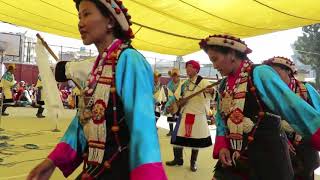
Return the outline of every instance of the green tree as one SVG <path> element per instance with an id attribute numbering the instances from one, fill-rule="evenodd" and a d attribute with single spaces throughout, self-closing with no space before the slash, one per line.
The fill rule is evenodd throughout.
<path id="1" fill-rule="evenodd" d="M 311 65 L 312 69 L 315 70 L 316 74 L 316 88 L 320 88 L 320 24 L 315 24 L 313 25 L 305 26 L 302 28 L 303 34 L 302 36 L 299 36 L 292 46 L 294 51 L 294 55 L 291 57 L 296 59 L 306 65 Z"/>

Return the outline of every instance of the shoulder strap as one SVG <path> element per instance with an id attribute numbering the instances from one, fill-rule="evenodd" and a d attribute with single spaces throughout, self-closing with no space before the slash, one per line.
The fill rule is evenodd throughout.
<path id="1" fill-rule="evenodd" d="M 203 78 L 202 76 L 198 75 L 197 79 L 196 80 L 195 84 L 197 87 Z"/>
<path id="2" fill-rule="evenodd" d="M 196 78 L 195 86 L 198 86 L 201 81 L 203 78 L 202 76 L 198 75 L 197 80 Z M 203 92 L 204 98 L 206 98 L 205 92 Z"/>

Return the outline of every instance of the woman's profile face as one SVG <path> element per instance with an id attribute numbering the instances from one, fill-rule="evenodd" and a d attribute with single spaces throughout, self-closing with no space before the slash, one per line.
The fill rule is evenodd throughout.
<path id="1" fill-rule="evenodd" d="M 79 21 L 78 26 L 80 34 L 84 44 L 87 45 L 98 42 L 104 40 L 107 35 L 108 30 L 107 26 L 110 21 L 110 19 L 102 15 L 98 8 L 96 6 L 93 2 L 84 0 L 80 2 L 79 9 L 79 14 L 78 12 Z"/>
<path id="2" fill-rule="evenodd" d="M 232 72 L 233 68 L 233 64 L 231 59 L 231 55 L 227 54 L 224 54 L 213 49 L 209 48 L 207 51 L 207 55 L 208 55 L 211 62 L 213 63 L 213 67 L 217 70 L 219 71 L 219 72 L 222 76 L 226 76 L 230 74 Z"/>

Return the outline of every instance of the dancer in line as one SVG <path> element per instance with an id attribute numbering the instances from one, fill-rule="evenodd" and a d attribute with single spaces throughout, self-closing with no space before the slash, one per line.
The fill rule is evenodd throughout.
<path id="1" fill-rule="evenodd" d="M 71 123 L 61 141 L 54 149 L 47 158 L 30 172 L 28 179 L 48 179 L 57 166 L 67 178 L 83 161 L 83 170 L 77 179 L 106 179 L 163 180 L 167 180 L 161 161 L 160 150 L 156 128 L 154 121 L 153 79 L 151 67 L 142 55 L 130 45 L 133 35 L 130 25 L 130 17 L 121 1 L 109 0 L 75 0 L 76 6 L 79 13 L 79 32 L 85 45 L 94 44 L 97 48 L 99 55 L 93 65 L 91 71 L 80 62 L 70 62 L 62 61 L 57 63 L 55 73 L 57 81 L 65 81 L 71 79 L 77 82 L 86 82 L 80 101 L 78 113 Z"/>

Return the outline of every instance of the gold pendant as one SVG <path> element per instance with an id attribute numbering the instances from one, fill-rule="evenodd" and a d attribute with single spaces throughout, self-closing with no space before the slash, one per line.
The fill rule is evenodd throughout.
<path id="1" fill-rule="evenodd" d="M 92 118 L 92 112 L 90 108 L 85 108 L 81 110 L 80 111 L 80 123 L 84 125 L 85 124 Z"/>
<path id="2" fill-rule="evenodd" d="M 233 99 L 228 92 L 226 92 L 224 97 L 222 97 L 220 107 L 222 111 L 222 113 L 223 111 L 225 115 L 226 113 L 226 115 L 230 113 L 232 105 L 232 101 Z"/>

